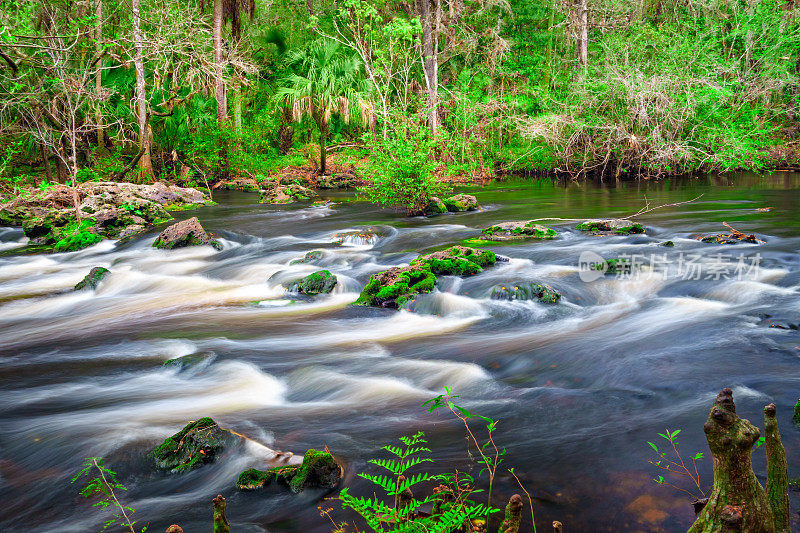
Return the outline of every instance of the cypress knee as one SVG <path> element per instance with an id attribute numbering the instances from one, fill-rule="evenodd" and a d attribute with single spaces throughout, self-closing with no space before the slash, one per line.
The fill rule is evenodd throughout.
<path id="1" fill-rule="evenodd" d="M 182 528 L 178 525 L 174 524 L 168 527 L 165 533 L 184 533 Z"/>
<path id="2" fill-rule="evenodd" d="M 734 531 L 745 531 L 749 533 L 771 533 L 775 531 L 771 507 L 765 491 L 758 481 L 752 469 L 751 458 L 752 450 L 760 435 L 760 430 L 747 420 L 739 417 L 736 412 L 731 389 L 726 387 L 717 396 L 704 427 L 708 444 L 713 458 L 714 478 L 713 488 L 708 501 L 688 533 L 718 533 Z"/>
<path id="3" fill-rule="evenodd" d="M 228 522 L 225 513 L 226 502 L 224 497 L 220 495 L 213 499 L 213 507 L 214 511 L 213 518 L 213 533 L 230 533 L 229 523 Z"/>
<path id="4" fill-rule="evenodd" d="M 788 492 L 788 470 L 784 447 L 783 447 L 776 417 L 776 405 L 772 403 L 764 407 L 765 421 L 765 442 L 767 462 L 767 479 L 766 490 L 773 516 L 776 533 L 790 533 L 790 524 Z"/>
<path id="5" fill-rule="evenodd" d="M 552 524 L 554 532 L 555 533 L 563 533 L 563 524 L 559 521 L 554 521 Z"/>
<path id="6" fill-rule="evenodd" d="M 505 517 L 499 528 L 498 533 L 518 533 L 520 526 L 523 504 L 521 496 L 515 493 L 510 499 L 505 509 Z"/>

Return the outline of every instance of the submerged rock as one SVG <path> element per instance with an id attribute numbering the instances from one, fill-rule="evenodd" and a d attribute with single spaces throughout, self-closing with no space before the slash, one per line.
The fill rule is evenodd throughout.
<path id="1" fill-rule="evenodd" d="M 531 238 L 534 239 L 554 239 L 557 235 L 556 231 L 548 227 L 538 224 L 533 221 L 511 221 L 497 224 L 489 227 L 482 230 L 482 238 L 487 240 L 500 241 Z"/>
<path id="2" fill-rule="evenodd" d="M 411 264 L 426 264 L 434 275 L 473 275 L 482 271 L 484 267 L 491 266 L 496 263 L 496 255 L 491 251 L 456 245 L 444 250 L 421 256 L 414 260 Z"/>
<path id="3" fill-rule="evenodd" d="M 321 197 L 315 191 L 297 184 L 294 183 L 286 185 L 277 185 L 273 188 L 261 191 L 259 202 L 271 204 L 284 204 L 301 201 L 316 200 Z"/>
<path id="4" fill-rule="evenodd" d="M 334 488 L 342 476 L 342 470 L 330 453 L 309 449 L 304 455 L 302 464 L 282 466 L 263 471 L 252 468 L 241 473 L 237 482 L 237 488 L 244 490 L 255 490 L 267 487 L 274 481 L 281 485 L 289 487 L 292 492 L 299 493 L 307 489 Z"/>
<path id="5" fill-rule="evenodd" d="M 798 399 L 794 407 L 793 417 L 792 420 L 794 424 L 800 425 L 800 399 Z"/>
<path id="6" fill-rule="evenodd" d="M 478 209 L 479 205 L 475 196 L 464 194 L 458 194 L 442 200 L 448 211 L 453 212 L 458 212 L 473 211 Z"/>
<path id="7" fill-rule="evenodd" d="M 635 265 L 632 261 L 626 258 L 611 258 L 594 265 L 595 270 L 603 271 L 606 275 L 629 274 L 631 273 Z M 637 262 L 636 266 L 638 266 Z"/>
<path id="8" fill-rule="evenodd" d="M 372 276 L 354 304 L 397 309 L 401 307 L 416 295 L 431 292 L 435 286 L 436 278 L 427 264 L 418 263 L 404 267 L 394 267 Z"/>
<path id="9" fill-rule="evenodd" d="M 163 367 L 176 368 L 180 370 L 184 370 L 209 363 L 217 356 L 212 352 L 198 352 L 179 357 L 166 360 L 162 364 Z"/>
<path id="10" fill-rule="evenodd" d="M 639 223 L 628 220 L 620 219 L 592 219 L 579 223 L 575 228 L 581 231 L 591 232 L 594 235 L 620 235 L 641 234 L 645 232 L 644 227 Z"/>
<path id="11" fill-rule="evenodd" d="M 675 246 L 673 241 L 669 240 L 667 241 L 665 241 L 659 244 L 660 246 L 669 247 L 673 247 Z"/>
<path id="12" fill-rule="evenodd" d="M 289 284 L 286 288 L 291 292 L 295 292 L 308 295 L 316 295 L 325 293 L 329 293 L 334 289 L 338 282 L 336 276 L 327 270 L 320 270 L 309 275 L 296 282 Z"/>
<path id="13" fill-rule="evenodd" d="M 293 260 L 288 264 L 292 265 L 308 263 L 319 260 L 323 257 L 323 252 L 319 250 L 315 250 L 306 253 L 303 258 L 294 260 Z"/>
<path id="14" fill-rule="evenodd" d="M 96 289 L 101 280 L 111 271 L 103 267 L 94 267 L 83 279 L 74 286 L 74 290 L 78 291 L 86 289 Z"/>
<path id="15" fill-rule="evenodd" d="M 539 283 L 525 283 L 493 287 L 490 297 L 496 300 L 507 300 L 511 301 L 518 300 L 537 300 L 543 303 L 556 303 L 561 299 L 561 294 L 548 285 Z"/>
<path id="16" fill-rule="evenodd" d="M 180 431 L 167 439 L 149 454 L 159 469 L 167 470 L 173 473 L 188 471 L 214 461 L 215 458 L 227 449 L 239 442 L 241 438 L 230 431 L 222 428 L 210 417 L 205 417 L 188 424 Z"/>
<path id="17" fill-rule="evenodd" d="M 740 238 L 730 234 L 716 234 L 714 235 L 707 235 L 705 236 L 701 235 L 692 237 L 704 243 L 730 245 L 734 245 L 743 242 L 756 244 L 760 242 L 755 235 L 747 235 Z"/>
<path id="18" fill-rule="evenodd" d="M 192 218 L 179 222 L 170 226 L 161 232 L 153 244 L 153 247 L 161 249 L 173 249 L 183 247 L 201 245 L 210 245 L 219 250 L 221 246 L 219 242 L 212 240 L 200 224 L 196 216 Z"/>
<path id="19" fill-rule="evenodd" d="M 447 213 L 448 209 L 444 202 L 440 198 L 436 197 L 431 197 L 427 203 L 422 210 L 422 214 L 425 216 L 430 216 Z"/>

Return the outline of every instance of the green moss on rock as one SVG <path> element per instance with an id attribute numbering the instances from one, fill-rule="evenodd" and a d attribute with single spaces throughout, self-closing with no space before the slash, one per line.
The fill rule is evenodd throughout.
<path id="1" fill-rule="evenodd" d="M 467 276 L 479 273 L 486 267 L 494 265 L 497 259 L 494 252 L 462 246 L 454 246 L 447 249 L 421 256 L 413 261 L 412 264 L 426 264 L 434 275 L 452 275 Z"/>
<path id="2" fill-rule="evenodd" d="M 281 466 L 272 468 L 266 471 L 255 469 L 248 469 L 240 474 L 237 483 L 237 487 L 243 490 L 252 490 L 261 489 L 270 485 L 273 481 L 288 488 L 295 493 L 299 493 L 307 489 L 334 488 L 342 476 L 342 470 L 329 452 L 310 449 L 304 454 L 302 464 Z"/>
<path id="3" fill-rule="evenodd" d="M 81 281 L 74 286 L 74 290 L 78 291 L 86 289 L 96 289 L 101 280 L 111 271 L 103 267 L 94 267 Z"/>
<path id="4" fill-rule="evenodd" d="M 221 249 L 221 244 L 210 237 L 201 226 L 196 216 L 191 218 L 174 224 L 162 231 L 153 243 L 153 247 L 161 249 L 172 249 L 190 246 L 203 245 L 210 245 L 218 250 Z"/>
<path id="5" fill-rule="evenodd" d="M 295 292 L 308 295 L 315 295 L 329 293 L 334 289 L 338 282 L 337 277 L 327 270 L 320 270 L 309 275 L 296 282 L 289 284 L 287 288 L 290 292 Z"/>
<path id="6" fill-rule="evenodd" d="M 148 455 L 159 469 L 166 470 L 175 473 L 188 471 L 211 462 L 226 449 L 237 443 L 240 438 L 228 430 L 221 428 L 211 417 L 205 417 L 188 424 L 180 431 L 167 439 Z"/>
<path id="7" fill-rule="evenodd" d="M 355 303 L 359 305 L 392 308 L 400 308 L 418 294 L 432 292 L 436 282 L 436 277 L 430 270 L 429 266 L 425 264 L 415 264 L 404 267 L 394 267 L 372 276 Z"/>
<path id="8" fill-rule="evenodd" d="M 490 297 L 497 300 L 537 300 L 543 303 L 555 304 L 560 300 L 561 294 L 557 291 L 548 285 L 540 283 L 526 283 L 524 284 L 504 285 L 493 287 Z"/>
<path id="9" fill-rule="evenodd" d="M 557 236 L 557 232 L 551 228 L 538 224 L 533 221 L 514 221 L 500 223 L 489 227 L 482 230 L 482 234 L 485 239 L 495 241 L 499 241 L 519 239 L 531 239 L 548 240 L 553 239 Z"/>
<path id="10" fill-rule="evenodd" d="M 476 197 L 471 195 L 463 194 L 458 194 L 442 200 L 448 211 L 453 212 L 461 212 L 478 210 L 479 206 Z"/>
<path id="11" fill-rule="evenodd" d="M 319 250 L 315 250 L 306 253 L 303 258 L 299 259 L 293 260 L 289 263 L 291 265 L 309 263 L 319 260 L 323 257 L 323 252 Z"/>
<path id="12" fill-rule="evenodd" d="M 794 407 L 793 417 L 792 420 L 794 424 L 800 425 L 800 399 L 798 399 Z"/>
<path id="13" fill-rule="evenodd" d="M 237 483 L 237 487 L 242 490 L 257 490 L 269 486 L 276 477 L 275 473 L 271 471 L 263 471 L 253 468 L 251 468 L 241 473 L 238 478 Z"/>
<path id="14" fill-rule="evenodd" d="M 421 213 L 426 216 L 430 216 L 447 213 L 448 209 L 444 202 L 440 198 L 436 197 L 431 197 L 428 202 L 424 207 Z"/>
<path id="15" fill-rule="evenodd" d="M 644 227 L 639 223 L 628 220 L 620 219 L 592 219 L 579 223 L 575 228 L 581 231 L 590 232 L 595 235 L 620 235 L 641 234 L 645 232 Z"/>
<path id="16" fill-rule="evenodd" d="M 594 265 L 595 270 L 603 271 L 606 275 L 627 274 L 631 273 L 634 264 L 627 258 L 611 258 Z"/>

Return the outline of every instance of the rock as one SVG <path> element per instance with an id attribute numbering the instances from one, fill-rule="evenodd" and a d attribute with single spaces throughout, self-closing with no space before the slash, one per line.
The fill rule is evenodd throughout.
<path id="1" fill-rule="evenodd" d="M 670 240 L 658 244 L 661 246 L 668 247 L 674 247 L 674 242 Z"/>
<path id="2" fill-rule="evenodd" d="M 289 284 L 287 288 L 290 292 L 296 292 L 300 294 L 315 295 L 326 293 L 330 293 L 338 283 L 336 276 L 327 270 L 320 270 L 309 275 L 296 282 Z"/>
<path id="3" fill-rule="evenodd" d="M 237 482 L 237 488 L 244 490 L 255 490 L 267 487 L 274 481 L 290 488 L 292 492 L 299 493 L 307 489 L 334 488 L 342 477 L 342 470 L 336 462 L 332 455 L 327 452 L 310 449 L 304 454 L 302 464 L 276 467 L 265 471 L 254 469 L 249 469 L 241 473 Z"/>
<path id="4" fill-rule="evenodd" d="M 792 420 L 794 424 L 800 425 L 800 399 L 798 399 L 794 407 L 793 417 Z"/>
<path id="5" fill-rule="evenodd" d="M 353 175 L 345 173 L 337 173 L 327 176 L 318 176 L 316 182 L 316 187 L 320 189 L 341 189 L 354 187 L 359 180 Z"/>
<path id="6" fill-rule="evenodd" d="M 478 210 L 479 206 L 476 197 L 471 195 L 463 194 L 458 194 L 442 200 L 449 212 L 461 212 Z"/>
<path id="7" fill-rule="evenodd" d="M 141 233 L 145 230 L 145 226 L 140 224 L 133 224 L 124 228 L 119 234 L 119 239 L 121 240 L 130 238 Z"/>
<path id="8" fill-rule="evenodd" d="M 436 197 L 431 197 L 428 202 L 422 210 L 422 214 L 425 216 L 431 216 L 439 214 L 447 213 L 448 209 L 444 202 L 440 198 Z"/>
<path id="9" fill-rule="evenodd" d="M 491 266 L 497 262 L 494 252 L 456 245 L 444 250 L 421 256 L 410 264 L 426 264 L 434 275 L 473 275 L 482 271 L 484 267 Z"/>
<path id="10" fill-rule="evenodd" d="M 436 282 L 436 278 L 427 264 L 420 263 L 404 267 L 394 267 L 372 276 L 354 304 L 390 308 L 400 308 L 417 294 L 428 293 L 432 291 Z"/>
<path id="11" fill-rule="evenodd" d="M 54 228 L 52 234 L 58 239 L 53 248 L 56 253 L 76 251 L 93 245 L 101 241 L 102 237 L 98 233 L 96 227 L 93 227 L 94 220 L 90 219 L 84 219 L 79 222 L 72 223 L 63 228 Z"/>
<path id="12" fill-rule="evenodd" d="M 575 228 L 581 231 L 591 232 L 594 235 L 621 235 L 640 234 L 645 232 L 644 227 L 639 223 L 621 219 L 591 219 L 580 223 Z"/>
<path id="13" fill-rule="evenodd" d="M 216 183 L 213 187 L 214 189 L 233 190 L 237 190 L 247 192 L 260 192 L 261 188 L 257 180 L 250 178 L 234 178 Z"/>
<path id="14" fill-rule="evenodd" d="M 176 368 L 180 370 L 184 370 L 198 366 L 204 366 L 210 363 L 216 356 L 213 352 L 198 352 L 179 357 L 166 360 L 162 364 L 163 367 L 167 367 Z"/>
<path id="15" fill-rule="evenodd" d="M 551 228 L 538 224 L 533 221 L 512 221 L 510 222 L 505 222 L 491 226 L 482 230 L 482 238 L 489 240 L 500 241 L 529 238 L 536 239 L 554 239 L 558 234 Z"/>
<path id="16" fill-rule="evenodd" d="M 491 299 L 512 301 L 517 300 L 537 300 L 543 303 L 555 304 L 561 299 L 561 294 L 548 285 L 539 283 L 522 283 L 520 284 L 511 284 L 493 287 L 490 295 Z"/>
<path id="17" fill-rule="evenodd" d="M 310 263 L 318 260 L 323 257 L 323 252 L 319 250 L 315 250 L 306 253 L 303 258 L 299 259 L 293 260 L 288 264 L 292 265 Z"/>
<path id="18" fill-rule="evenodd" d="M 320 198 L 316 192 L 300 185 L 294 183 L 287 185 L 277 185 L 271 189 L 261 191 L 259 202 L 271 204 L 284 204 L 301 201 L 316 200 Z"/>
<path id="19" fill-rule="evenodd" d="M 211 245 L 217 249 L 221 249 L 221 245 L 216 241 L 212 240 L 202 227 L 196 216 L 192 218 L 173 224 L 161 232 L 152 246 L 161 249 L 172 249 L 189 246 L 202 245 Z"/>
<path id="20" fill-rule="evenodd" d="M 111 271 L 103 267 L 94 267 L 81 281 L 74 286 L 74 290 L 78 291 L 86 289 L 96 289 L 101 280 Z"/>
<path id="21" fill-rule="evenodd" d="M 368 228 L 368 229 L 343 232 L 338 233 L 333 235 L 335 242 L 342 245 L 359 246 L 371 246 L 378 242 L 381 237 L 389 234 L 380 228 Z"/>
<path id="22" fill-rule="evenodd" d="M 208 416 L 188 424 L 180 431 L 167 439 L 147 456 L 153 459 L 158 469 L 167 470 L 173 473 L 185 472 L 211 462 L 224 451 L 239 442 L 241 438 L 228 430 L 220 428 L 216 422 Z"/>
<path id="23" fill-rule="evenodd" d="M 748 235 L 741 238 L 737 238 L 729 234 L 718 234 L 714 235 L 696 235 L 692 237 L 704 243 L 730 245 L 734 245 L 742 242 L 755 243 L 759 243 L 759 240 L 753 235 Z"/>
<path id="24" fill-rule="evenodd" d="M 628 258 L 611 258 L 594 265 L 595 270 L 603 271 L 607 275 L 630 274 L 635 266 L 639 264 L 634 265 Z"/>

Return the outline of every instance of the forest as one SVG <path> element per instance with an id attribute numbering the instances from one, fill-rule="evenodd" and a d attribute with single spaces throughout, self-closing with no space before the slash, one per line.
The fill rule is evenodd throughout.
<path id="1" fill-rule="evenodd" d="M 797 166 L 800 9 L 792 0 L 582 0 L 326 1 L 206 0 L 183 2 L 136 0 L 121 2 L 50 0 L 43 2 L 3 0 L 0 58 L 0 172 L 4 194 L 31 185 L 125 178 L 142 183 L 160 179 L 197 185 L 233 176 L 262 182 L 291 167 L 314 173 L 354 172 L 360 177 L 399 173 L 399 165 L 421 186 L 432 173 L 442 180 L 471 181 L 516 173 L 661 177 L 702 171 L 761 170 Z"/>

